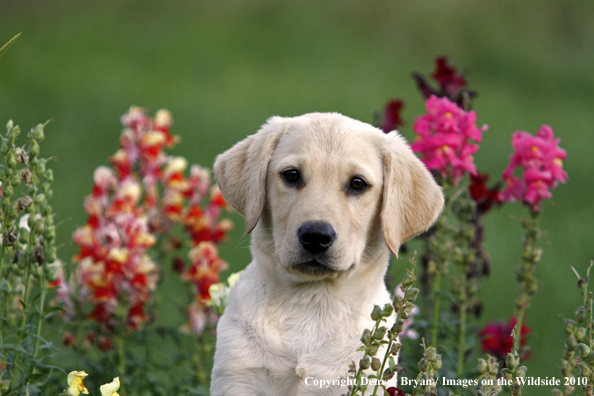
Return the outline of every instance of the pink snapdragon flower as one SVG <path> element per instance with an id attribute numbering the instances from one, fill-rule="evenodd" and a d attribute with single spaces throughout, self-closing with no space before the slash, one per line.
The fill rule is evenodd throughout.
<path id="1" fill-rule="evenodd" d="M 477 174 L 472 155 L 479 149 L 479 145 L 471 143 L 471 140 L 479 143 L 482 139 L 482 133 L 488 128 L 485 124 L 479 129 L 476 125 L 476 113 L 472 111 L 467 112 L 447 98 L 439 98 L 433 95 L 426 102 L 427 114 L 421 116 L 416 119 L 412 129 L 418 134 L 412 146 L 412 150 L 423 155 L 421 159 L 429 169 L 436 170 L 444 177 L 450 177 L 455 185 L 467 172 L 473 175 Z"/>
<path id="2" fill-rule="evenodd" d="M 515 153 L 510 156 L 510 163 L 503 173 L 502 177 L 507 186 L 500 194 L 500 200 L 510 202 L 519 200 L 529 204 L 532 211 L 537 212 L 542 200 L 551 197 L 551 189 L 557 188 L 558 182 L 565 183 L 568 174 L 563 170 L 562 164 L 566 157 L 566 151 L 559 147 L 560 138 L 555 139 L 552 128 L 544 124 L 538 131 L 536 136 L 524 131 L 517 131 L 512 136 L 512 145 Z M 524 169 L 523 177 L 519 178 L 513 174 L 514 170 L 520 167 Z"/>

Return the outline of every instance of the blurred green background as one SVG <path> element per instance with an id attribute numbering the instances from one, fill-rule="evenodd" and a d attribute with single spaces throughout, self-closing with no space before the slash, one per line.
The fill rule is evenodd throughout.
<path id="1" fill-rule="evenodd" d="M 581 300 L 570 265 L 584 272 L 587 262 L 594 257 L 594 219 L 592 173 L 594 166 L 594 2 L 563 0 L 443 0 L 401 1 L 307 0 L 278 2 L 262 0 L 240 1 L 148 1 L 0 0 L 0 40 L 2 44 L 19 32 L 23 34 L 0 60 L 0 123 L 12 119 L 25 130 L 51 118 L 41 152 L 56 159 L 51 165 L 55 172 L 53 205 L 62 225 L 59 229 L 60 256 L 67 261 L 76 251 L 69 239 L 74 229 L 85 222 L 82 198 L 91 191 L 93 170 L 117 150 L 121 126 L 118 118 L 133 104 L 146 107 L 152 113 L 163 106 L 172 111 L 175 122 L 173 130 L 183 141 L 172 153 L 188 157 L 189 161 L 211 167 L 215 156 L 253 132 L 271 115 L 294 116 L 313 111 L 334 111 L 369 122 L 391 97 L 406 99 L 404 134 L 410 141 L 413 118 L 424 112 L 423 102 L 411 78 L 412 70 L 430 74 L 435 56 L 448 55 L 454 64 L 466 71 L 470 87 L 480 93 L 474 104 L 479 123 L 490 125 L 476 159 L 480 171 L 492 173 L 491 181 L 497 181 L 511 154 L 510 134 L 516 130 L 535 132 L 543 122 L 552 125 L 569 155 L 565 164 L 570 180 L 555 191 L 553 200 L 545 204 L 542 227 L 548 231 L 544 239 L 547 248 L 537 274 L 542 283 L 526 319 L 533 332 L 528 343 L 533 347 L 528 376 L 561 376 L 556 366 L 562 351 L 563 321 L 559 314 L 570 315 Z M 491 277 L 484 283 L 484 318 L 509 318 L 516 293 L 513 267 L 521 258 L 521 228 L 508 214 L 522 216 L 527 212 L 517 203 L 492 211 L 487 218 L 487 246 L 493 261 Z M 232 270 L 243 268 L 250 260 L 242 220 L 235 215 L 236 229 L 220 255 L 232 264 Z M 524 395 L 551 394 L 548 388 L 526 387 Z M 401 277 L 406 260 L 393 263 L 391 272 Z"/>

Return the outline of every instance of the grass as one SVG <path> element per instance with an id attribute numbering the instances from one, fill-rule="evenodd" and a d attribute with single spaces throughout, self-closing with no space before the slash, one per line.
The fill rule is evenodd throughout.
<path id="1" fill-rule="evenodd" d="M 556 366 L 562 351 L 562 321 L 558 314 L 570 315 L 580 299 L 569 265 L 584 268 L 593 255 L 594 217 L 592 194 L 594 102 L 594 3 L 585 1 L 543 0 L 480 2 L 467 0 L 383 1 L 234 1 L 101 1 L 47 0 L 43 2 L 4 0 L 0 6 L 0 42 L 5 42 L 22 30 L 21 38 L 0 59 L 0 120 L 13 119 L 25 129 L 50 119 L 42 154 L 54 157 L 55 182 L 53 204 L 61 223 L 58 234 L 59 254 L 66 261 L 76 252 L 70 240 L 71 232 L 86 221 L 81 199 L 91 191 L 93 170 L 115 152 L 120 129 L 119 118 L 132 103 L 152 110 L 165 107 L 174 112 L 174 132 L 184 140 L 173 152 L 208 167 L 216 155 L 255 130 L 271 115 L 291 116 L 313 111 L 336 111 L 369 122 L 389 98 L 402 97 L 407 101 L 404 116 L 408 122 L 402 132 L 410 139 L 413 117 L 422 113 L 423 104 L 410 77 L 411 71 L 431 72 L 434 57 L 447 53 L 455 64 L 468 71 L 468 82 L 481 94 L 474 104 L 480 122 L 490 126 L 476 160 L 480 170 L 490 172 L 497 181 L 511 154 L 510 134 L 517 129 L 535 132 L 543 122 L 552 125 L 569 155 L 565 165 L 571 179 L 554 193 L 554 200 L 546 206 L 543 220 L 548 246 L 538 272 L 541 289 L 528 313 L 527 324 L 535 330 L 530 342 L 533 348 L 528 374 L 536 376 L 560 376 Z M 521 228 L 508 217 L 509 212 L 521 217 L 523 210 L 515 203 L 489 214 L 487 241 L 493 264 L 492 276 L 483 289 L 485 318 L 510 317 L 516 291 L 512 266 L 519 261 Z M 241 219 L 234 214 L 237 229 L 220 253 L 237 271 L 251 261 Z M 539 387 L 525 388 L 524 395 L 542 394 Z M 392 265 L 393 273 L 402 272 L 403 262 Z"/>

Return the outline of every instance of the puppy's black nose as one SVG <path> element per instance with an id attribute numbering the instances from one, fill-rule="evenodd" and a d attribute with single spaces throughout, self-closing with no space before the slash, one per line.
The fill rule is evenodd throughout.
<path id="1" fill-rule="evenodd" d="M 300 226 L 297 232 L 298 237 L 301 244 L 305 250 L 314 254 L 325 252 L 332 244 L 336 236 L 336 232 L 328 223 L 322 222 L 306 222 Z"/>

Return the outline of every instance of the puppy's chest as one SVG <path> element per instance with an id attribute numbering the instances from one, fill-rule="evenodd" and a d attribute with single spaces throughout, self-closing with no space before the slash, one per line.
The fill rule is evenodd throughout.
<path id="1" fill-rule="evenodd" d="M 276 319 L 271 325 L 282 339 L 281 345 L 285 353 L 291 356 L 293 362 L 318 362 L 335 358 L 339 360 L 344 360 L 355 354 L 358 344 L 358 340 L 362 331 L 360 320 L 351 310 L 348 306 L 312 304 L 301 304 L 289 310 L 284 310 L 277 312 Z"/>

